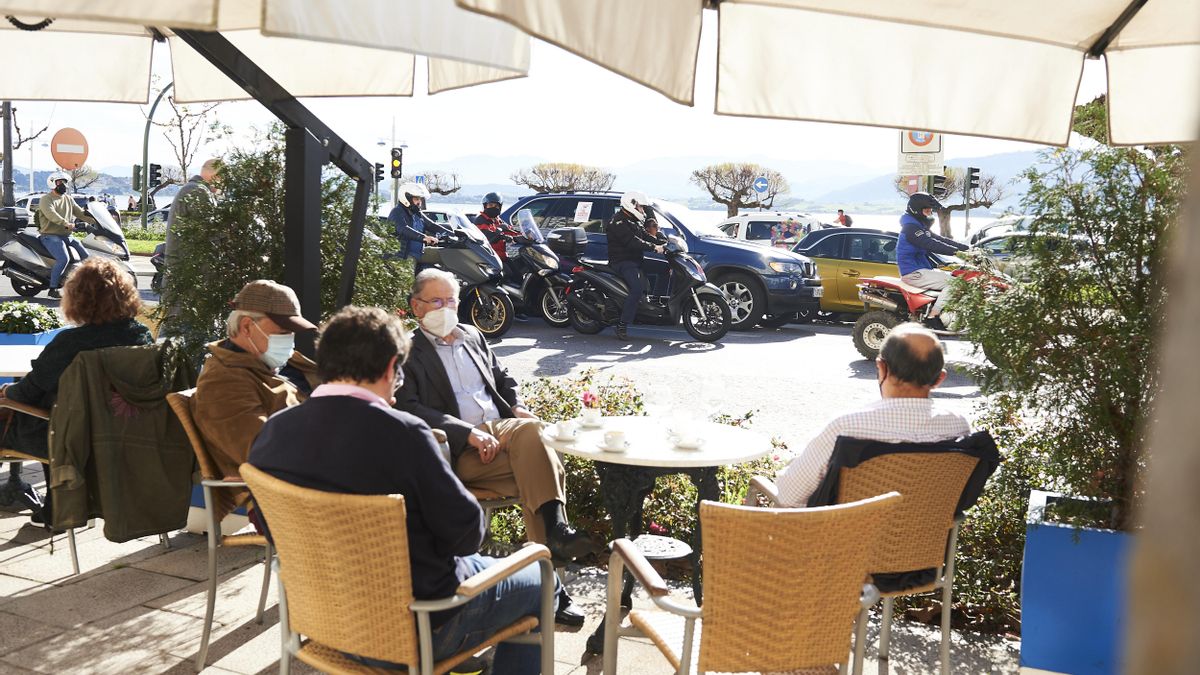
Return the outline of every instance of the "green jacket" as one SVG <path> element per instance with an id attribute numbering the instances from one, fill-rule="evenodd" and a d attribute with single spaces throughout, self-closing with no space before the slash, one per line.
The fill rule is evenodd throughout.
<path id="1" fill-rule="evenodd" d="M 195 463 L 189 439 L 167 403 L 165 394 L 194 387 L 195 374 L 175 342 L 169 341 L 159 345 L 120 347 L 81 352 L 60 379 L 58 397 L 50 419 L 50 487 L 53 497 L 53 526 L 63 529 L 82 526 L 91 517 L 103 517 L 105 537 L 115 543 L 185 527 Z"/>
<path id="2" fill-rule="evenodd" d="M 72 233 L 75 219 L 80 219 L 95 222 L 93 217 L 77 204 L 69 194 L 59 194 L 52 191 L 41 196 L 37 208 L 35 220 L 40 235 L 47 235 L 68 236 Z"/>

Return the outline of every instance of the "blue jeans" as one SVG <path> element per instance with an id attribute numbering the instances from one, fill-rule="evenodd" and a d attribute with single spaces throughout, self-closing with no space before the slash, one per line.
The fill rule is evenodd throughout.
<path id="1" fill-rule="evenodd" d="M 51 288 L 61 288 L 61 276 L 69 261 L 68 245 L 76 251 L 81 261 L 89 257 L 85 249 L 79 241 L 70 236 L 52 235 L 40 235 L 39 240 L 56 260 L 52 269 L 49 284 Z"/>
<path id="2" fill-rule="evenodd" d="M 619 320 L 621 324 L 627 325 L 634 322 L 638 305 L 641 300 L 644 290 L 643 280 L 641 274 L 640 264 L 630 261 L 623 261 L 612 266 L 626 283 L 629 292 L 625 300 Z"/>
<path id="3" fill-rule="evenodd" d="M 442 660 L 482 641 L 523 617 L 540 615 L 541 587 L 540 565 L 532 563 L 485 591 L 460 608 L 448 621 L 434 629 L 432 642 L 435 660 Z M 501 643 L 496 646 L 492 667 L 493 675 L 537 675 L 541 668 L 541 645 Z M 474 554 L 460 559 L 473 576 L 499 561 L 495 558 Z M 403 668 L 397 664 L 361 657 L 352 657 L 356 660 L 377 667 Z"/>

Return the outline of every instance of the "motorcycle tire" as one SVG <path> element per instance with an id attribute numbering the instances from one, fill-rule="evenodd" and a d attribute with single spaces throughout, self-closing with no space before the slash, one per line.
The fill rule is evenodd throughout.
<path id="1" fill-rule="evenodd" d="M 563 328 L 571 325 L 570 316 L 570 309 L 566 297 L 565 288 L 560 286 L 553 286 L 544 290 L 539 296 L 538 307 L 546 323 L 557 328 Z M 551 297 L 556 297 L 562 308 L 556 311 Z"/>
<path id="2" fill-rule="evenodd" d="M 568 303 L 568 320 L 572 327 L 578 332 L 582 334 L 590 335 L 598 333 L 605 327 L 604 323 L 593 318 L 583 313 L 573 306 Z M 597 304 L 592 300 L 596 291 L 589 289 L 577 289 L 574 293 L 578 293 L 580 298 L 594 305 Z"/>
<path id="3" fill-rule="evenodd" d="M 725 336 L 732 326 L 732 314 L 728 303 L 713 295 L 705 294 L 698 296 L 707 316 L 701 317 L 698 309 L 691 303 L 684 313 L 683 322 L 686 330 L 694 339 L 704 342 L 714 342 Z"/>
<path id="4" fill-rule="evenodd" d="M 903 321 L 900 317 L 890 312 L 879 310 L 874 310 L 861 315 L 855 322 L 852 333 L 853 341 L 857 350 L 864 358 L 872 360 L 878 357 L 883 341 L 894 327 Z"/>
<path id="5" fill-rule="evenodd" d="M 40 284 L 37 285 L 29 284 L 12 278 L 11 282 L 15 292 L 22 297 L 33 297 L 48 287 Z"/>
<path id="6" fill-rule="evenodd" d="M 473 290 L 468 293 L 468 297 L 463 309 L 463 313 L 466 322 L 474 326 L 489 340 L 501 338 L 512 325 L 515 313 L 515 308 L 510 298 L 505 293 L 483 294 Z"/>

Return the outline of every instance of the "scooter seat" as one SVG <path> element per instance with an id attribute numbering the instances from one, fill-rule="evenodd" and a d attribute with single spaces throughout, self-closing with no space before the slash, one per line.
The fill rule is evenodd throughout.
<path id="1" fill-rule="evenodd" d="M 46 258 L 53 258 L 52 254 L 45 247 L 38 236 L 19 231 L 15 236 L 16 239 L 33 249 L 39 255 Z"/>
<path id="2" fill-rule="evenodd" d="M 878 276 L 874 278 L 882 282 L 894 284 L 909 293 L 916 294 L 922 294 L 934 297 L 940 295 L 940 290 L 925 289 L 908 284 L 898 277 Z"/>

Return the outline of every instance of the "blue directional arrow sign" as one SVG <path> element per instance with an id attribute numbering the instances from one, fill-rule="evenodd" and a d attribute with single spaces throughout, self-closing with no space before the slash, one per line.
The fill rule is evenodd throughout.
<path id="1" fill-rule="evenodd" d="M 761 193 L 766 193 L 768 190 L 768 179 L 764 176 L 758 176 L 753 183 L 753 187 L 756 192 Z"/>

